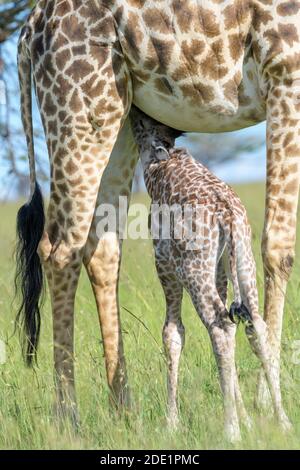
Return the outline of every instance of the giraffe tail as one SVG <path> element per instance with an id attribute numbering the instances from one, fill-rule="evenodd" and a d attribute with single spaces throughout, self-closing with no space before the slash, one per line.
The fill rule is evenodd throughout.
<path id="1" fill-rule="evenodd" d="M 243 302 L 241 296 L 239 280 L 238 274 L 240 257 L 239 257 L 237 244 L 238 240 L 238 234 L 234 224 L 230 224 L 230 227 L 223 228 L 227 240 L 227 244 L 229 257 L 229 262 L 232 282 L 234 294 L 234 301 L 231 305 L 229 309 L 229 317 L 233 323 L 246 322 L 251 321 L 251 316 L 249 311 L 247 307 Z"/>
<path id="2" fill-rule="evenodd" d="M 28 30 L 25 26 L 21 34 L 18 47 L 18 66 L 21 100 L 21 112 L 23 125 L 27 140 L 30 174 L 30 197 L 27 203 L 20 208 L 17 215 L 17 235 L 16 258 L 15 290 L 21 299 L 16 318 L 16 326 L 21 327 L 22 350 L 24 359 L 28 366 L 32 366 L 35 360 L 40 330 L 40 300 L 43 288 L 43 273 L 41 263 L 37 251 L 38 245 L 43 234 L 45 221 L 43 200 L 40 188 L 36 180 L 33 135 L 32 115 L 31 76 L 31 62 L 26 43 Z"/>

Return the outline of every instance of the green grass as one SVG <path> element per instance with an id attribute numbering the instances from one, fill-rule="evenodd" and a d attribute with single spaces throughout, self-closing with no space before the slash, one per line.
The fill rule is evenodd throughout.
<path id="1" fill-rule="evenodd" d="M 175 434 L 168 432 L 165 420 L 166 392 L 165 379 L 166 373 L 161 341 L 161 330 L 164 319 L 164 298 L 155 273 L 151 241 L 125 241 L 120 284 L 120 304 L 128 370 L 134 405 L 131 415 L 126 419 L 117 419 L 111 415 L 108 405 L 108 396 L 101 340 L 94 300 L 86 275 L 82 273 L 76 304 L 76 382 L 81 421 L 80 433 L 75 436 L 69 428 L 64 430 L 58 429 L 52 415 L 52 405 L 54 394 L 52 362 L 52 344 L 51 315 L 48 296 L 43 310 L 39 360 L 39 367 L 34 371 L 27 370 L 22 363 L 17 336 L 12 337 L 15 310 L 12 305 L 13 287 L 13 253 L 16 204 L 0 205 L 0 338 L 7 344 L 7 361 L 0 369 L 0 448 L 11 449 L 82 449 L 143 448 L 162 449 L 166 448 L 209 449 L 232 448 L 223 437 L 222 401 L 217 376 L 217 372 L 207 333 L 186 295 L 183 306 L 183 319 L 186 329 L 186 345 L 182 357 L 180 372 L 179 400 L 181 413 L 181 426 Z M 258 366 L 258 362 L 251 352 L 242 329 L 238 333 L 237 360 L 242 391 L 247 407 L 255 422 L 255 429 L 249 434 L 243 428 L 243 440 L 236 448 L 259 449 L 299 448 L 300 438 L 300 365 L 294 365 L 291 360 L 292 341 L 300 339 L 299 290 L 300 268 L 299 257 L 296 261 L 288 291 L 285 312 L 282 359 L 282 386 L 285 407 L 294 425 L 294 431 L 286 436 L 282 434 L 271 416 L 260 416 L 254 411 L 253 403 Z M 258 267 L 258 283 L 261 307 L 263 300 L 263 280 L 260 253 L 260 239 L 263 220 L 264 198 L 263 184 L 239 186 L 237 190 L 246 206 L 253 231 L 253 246 Z M 148 328 L 127 312 L 125 308 L 143 321 Z"/>

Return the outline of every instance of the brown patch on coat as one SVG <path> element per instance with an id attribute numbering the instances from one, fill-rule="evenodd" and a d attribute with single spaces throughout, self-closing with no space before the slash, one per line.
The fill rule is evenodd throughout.
<path id="1" fill-rule="evenodd" d="M 76 89 L 75 89 L 70 100 L 69 105 L 72 112 L 77 113 L 81 111 L 83 106 L 83 104 L 79 96 L 78 90 Z"/>
<path id="2" fill-rule="evenodd" d="M 291 1 L 285 2 L 277 6 L 277 13 L 282 16 L 289 16 L 296 15 L 299 11 L 300 7 L 300 3 L 298 1 L 292 0 Z"/>
<path id="3" fill-rule="evenodd" d="M 69 38 L 71 42 L 81 40 L 86 37 L 86 30 L 83 22 L 79 22 L 78 18 L 74 16 L 74 14 L 62 19 L 61 24 L 61 29 L 65 36 Z"/>
<path id="4" fill-rule="evenodd" d="M 205 59 L 201 62 L 201 70 L 204 76 L 210 78 L 214 80 L 217 80 L 223 77 L 227 74 L 228 70 L 226 67 L 219 66 L 219 64 L 217 60 L 215 55 L 208 54 Z"/>
<path id="5" fill-rule="evenodd" d="M 71 176 L 77 172 L 78 170 L 78 166 L 70 159 L 66 165 L 65 164 L 64 168 L 67 174 Z"/>
<path id="6" fill-rule="evenodd" d="M 51 95 L 52 94 L 48 92 L 46 95 L 44 106 L 44 109 L 47 116 L 51 116 L 55 115 L 57 111 L 57 107 L 55 104 Z"/>
<path id="7" fill-rule="evenodd" d="M 292 24 L 279 24 L 278 26 L 279 36 L 291 47 L 292 47 L 294 42 L 298 42 L 299 41 L 299 37 L 297 32 L 297 28 Z"/>
<path id="8" fill-rule="evenodd" d="M 55 56 L 55 60 L 56 64 L 58 70 L 63 70 L 66 64 L 70 59 L 71 57 L 71 53 L 69 49 L 63 49 L 62 51 L 58 51 Z"/>
<path id="9" fill-rule="evenodd" d="M 211 10 L 207 9 L 200 5 L 198 8 L 198 16 L 200 27 L 200 31 L 206 36 L 204 37 L 212 38 L 217 36 L 221 34 L 219 24 L 217 20 L 216 16 Z"/>
<path id="10" fill-rule="evenodd" d="M 262 25 L 265 25 L 270 22 L 273 21 L 273 17 L 271 13 L 269 11 L 265 10 L 257 5 L 256 4 L 254 11 L 253 22 L 253 26 L 255 30 L 259 31 Z"/>
<path id="11" fill-rule="evenodd" d="M 235 0 L 232 5 L 230 5 L 224 9 L 224 24 L 226 29 L 231 29 L 243 24 L 247 19 L 250 15 L 250 0 Z"/>
<path id="12" fill-rule="evenodd" d="M 196 83 L 198 84 L 188 85 L 184 84 L 180 86 L 181 89 L 184 97 L 191 98 L 192 102 L 196 104 L 200 102 L 207 103 L 211 102 L 214 98 L 214 94 L 213 87 L 200 83 Z"/>
<path id="13" fill-rule="evenodd" d="M 163 10 L 156 8 L 149 8 L 144 12 L 143 13 L 143 18 L 147 27 L 148 27 L 152 30 L 158 31 L 158 32 L 166 34 L 170 33 L 172 29 L 172 23 L 169 15 Z"/>
<path id="14" fill-rule="evenodd" d="M 142 32 L 139 27 L 140 21 L 139 15 L 135 13 L 130 13 L 127 22 L 127 24 L 124 31 L 124 35 L 129 49 L 129 53 L 133 56 L 134 60 L 138 62 L 140 59 L 140 46 L 143 40 L 144 36 Z"/>
<path id="15" fill-rule="evenodd" d="M 77 59 L 72 62 L 72 63 L 68 68 L 65 73 L 70 76 L 75 81 L 73 82 L 77 83 L 80 81 L 86 76 L 93 72 L 94 68 L 90 63 L 83 59 Z"/>
<path id="16" fill-rule="evenodd" d="M 205 49 L 205 42 L 201 40 L 196 39 L 192 39 L 192 40 L 188 42 L 187 40 L 182 41 L 181 48 L 183 53 L 188 61 L 195 61 L 197 57 L 198 56 L 202 54 L 202 53 Z"/>
<path id="17" fill-rule="evenodd" d="M 195 14 L 192 6 L 189 0 L 175 0 L 172 2 L 172 6 L 174 11 L 174 15 L 176 19 L 177 24 L 181 31 L 182 32 L 189 32 L 189 31 L 191 27 L 194 22 Z"/>
<path id="18" fill-rule="evenodd" d="M 230 54 L 232 58 L 236 63 L 244 52 L 244 46 L 245 38 L 244 38 L 238 33 L 233 33 L 228 36 Z"/>

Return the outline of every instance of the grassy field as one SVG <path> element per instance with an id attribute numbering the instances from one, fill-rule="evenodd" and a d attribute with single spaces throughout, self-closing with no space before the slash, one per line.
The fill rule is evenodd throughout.
<path id="1" fill-rule="evenodd" d="M 0 368 L 0 449 L 110 449 L 114 448 L 183 449 L 213 449 L 232 448 L 224 439 L 222 431 L 222 402 L 217 377 L 217 372 L 207 333 L 197 317 L 189 299 L 185 297 L 183 307 L 183 319 L 186 329 L 186 344 L 181 363 L 179 398 L 181 414 L 181 425 L 176 433 L 168 432 L 165 420 L 166 390 L 165 381 L 165 365 L 162 352 L 161 331 L 164 318 L 164 298 L 155 274 L 151 242 L 141 241 L 125 241 L 121 274 L 120 302 L 126 354 L 134 405 L 129 419 L 117 420 L 110 415 L 101 341 L 94 301 L 86 275 L 82 273 L 76 304 L 76 369 L 77 389 L 81 421 L 81 430 L 75 437 L 70 429 L 58 430 L 52 416 L 52 404 L 54 393 L 52 363 L 52 336 L 49 300 L 45 303 L 42 319 L 42 331 L 39 356 L 39 367 L 34 371 L 27 370 L 22 363 L 17 337 L 12 337 L 14 318 L 14 309 L 12 305 L 13 285 L 13 253 L 16 204 L 0 205 L 0 339 L 6 342 L 7 360 Z M 299 286 L 300 274 L 300 263 L 297 257 L 287 296 L 284 325 L 282 361 L 282 384 L 285 407 L 294 425 L 294 431 L 286 436 L 282 434 L 271 417 L 257 415 L 253 406 L 258 363 L 250 350 L 242 326 L 238 333 L 237 360 L 242 391 L 248 408 L 255 421 L 255 429 L 249 434 L 243 428 L 243 441 L 235 448 L 254 449 L 284 449 L 300 447 L 300 367 L 291 361 L 293 341 L 300 340 Z M 263 220 L 264 190 L 263 185 L 255 184 L 236 188 L 247 208 L 253 231 L 253 246 L 258 266 L 258 282 L 261 307 L 263 300 L 263 280 L 260 253 L 260 239 Z M 143 321 L 147 328 L 127 311 L 128 310 Z M 300 247 L 298 241 L 297 254 Z"/>

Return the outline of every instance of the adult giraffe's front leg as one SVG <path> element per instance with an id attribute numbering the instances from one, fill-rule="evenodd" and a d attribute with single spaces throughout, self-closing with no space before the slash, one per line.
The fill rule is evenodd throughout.
<path id="1" fill-rule="evenodd" d="M 94 292 L 98 313 L 103 342 L 108 383 L 111 393 L 111 401 L 117 408 L 121 405 L 129 406 L 130 402 L 129 392 L 119 312 L 118 293 L 119 272 L 122 252 L 122 234 L 125 227 L 134 170 L 138 157 L 137 147 L 134 142 L 129 119 L 127 119 L 119 135 L 108 165 L 102 178 L 92 225 L 85 250 L 84 261 Z"/>
<path id="2" fill-rule="evenodd" d="M 297 211 L 300 177 L 300 81 L 295 79 L 288 81 L 288 85 L 276 85 L 272 83 L 269 91 L 267 103 L 267 177 L 265 223 L 262 241 L 262 253 L 264 265 L 265 285 L 265 320 L 268 326 L 270 344 L 272 353 L 276 379 L 279 387 L 280 375 L 280 351 L 284 303 L 287 284 L 293 263 L 296 234 Z M 259 378 L 257 404 L 261 409 L 269 406 L 270 400 L 263 372 L 261 371 Z"/>

